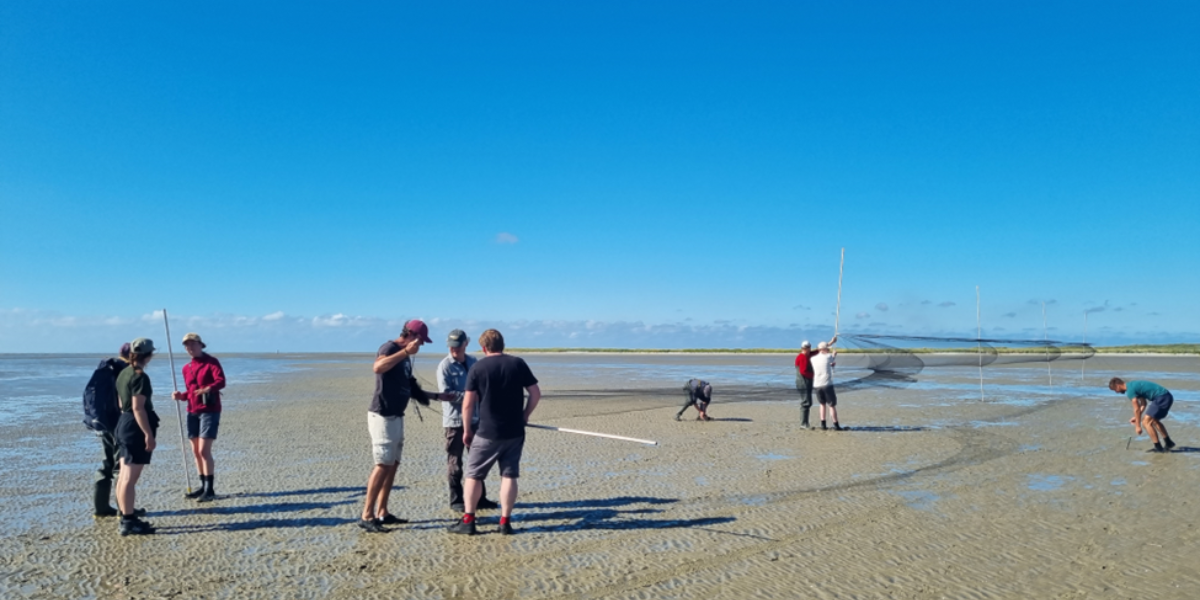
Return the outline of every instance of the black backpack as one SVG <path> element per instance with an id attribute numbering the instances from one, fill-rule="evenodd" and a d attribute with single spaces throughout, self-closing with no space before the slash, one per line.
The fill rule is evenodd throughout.
<path id="1" fill-rule="evenodd" d="M 120 416 L 120 411 L 115 384 L 117 376 L 128 364 L 124 361 L 113 357 L 102 361 L 94 372 L 83 393 L 83 407 L 85 415 L 83 422 L 89 429 L 99 432 L 114 432 Z"/>

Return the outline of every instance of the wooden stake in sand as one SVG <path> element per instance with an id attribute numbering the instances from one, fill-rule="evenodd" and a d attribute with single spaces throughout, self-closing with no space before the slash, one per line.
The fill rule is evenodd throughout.
<path id="1" fill-rule="evenodd" d="M 841 258 L 839 268 L 839 276 L 837 300 L 835 315 L 835 338 L 837 335 L 839 330 L 840 314 L 840 299 L 842 288 L 842 278 L 844 267 L 844 246 L 841 250 Z"/>
<path id="2" fill-rule="evenodd" d="M 1044 341 L 1048 342 L 1048 329 L 1046 317 L 1046 306 L 1044 300 L 1042 303 L 1042 307 L 1044 326 Z M 1052 386 L 1053 384 L 1051 366 L 1051 362 L 1048 343 L 1046 351 L 1049 385 Z"/>
<path id="3" fill-rule="evenodd" d="M 185 476 L 187 493 L 191 495 L 192 491 L 190 483 L 190 473 L 187 462 L 187 445 L 186 438 L 184 434 L 182 414 L 179 401 L 175 401 L 178 416 L 181 445 L 182 463 Z M 169 330 L 169 323 L 165 307 L 163 310 L 164 324 L 167 342 L 174 391 L 178 393 L 178 388 L 171 338 Z"/>
<path id="4" fill-rule="evenodd" d="M 980 292 L 978 284 L 976 287 L 977 297 L 977 348 L 979 360 L 979 369 L 980 387 L 981 401 L 984 401 L 984 389 L 982 365 L 981 329 L 980 304 Z"/>
<path id="5" fill-rule="evenodd" d="M 578 434 L 597 437 L 627 441 L 656 446 L 657 442 L 655 441 L 635 438 L 595 432 L 564 428 L 528 423 L 527 422 L 526 427 L 542 429 L 553 431 Z"/>

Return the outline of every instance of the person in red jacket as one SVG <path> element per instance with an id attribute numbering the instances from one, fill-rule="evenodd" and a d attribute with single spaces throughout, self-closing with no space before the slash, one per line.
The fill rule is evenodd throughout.
<path id="1" fill-rule="evenodd" d="M 810 427 L 809 422 L 809 416 L 812 405 L 814 384 L 813 383 L 814 374 L 811 363 L 811 359 L 817 352 L 812 351 L 810 343 L 806 339 L 801 346 L 801 350 L 795 358 L 795 367 L 797 372 L 796 387 L 802 396 L 801 407 L 801 426 L 806 429 Z M 836 334 L 827 344 L 831 347 L 837 340 Z"/>
<path id="2" fill-rule="evenodd" d="M 210 502 L 216 498 L 214 487 L 214 462 L 211 449 L 217 437 L 221 412 L 220 390 L 226 386 L 225 376 L 219 361 L 204 351 L 206 346 L 197 333 L 187 333 L 183 339 L 183 345 L 193 360 L 182 368 L 187 392 L 176 392 L 172 395 L 175 400 L 187 402 L 187 429 L 202 486 L 185 495 L 200 502 Z"/>

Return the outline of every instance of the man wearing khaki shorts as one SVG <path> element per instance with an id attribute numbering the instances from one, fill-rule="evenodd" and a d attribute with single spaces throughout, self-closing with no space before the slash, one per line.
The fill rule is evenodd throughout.
<path id="1" fill-rule="evenodd" d="M 480 344 L 485 354 L 468 373 L 462 413 L 463 422 L 470 423 L 476 411 L 480 414 L 478 432 L 466 426 L 463 433 L 464 445 L 469 448 L 465 490 L 465 513 L 462 519 L 449 528 L 450 533 L 472 535 L 476 533 L 475 512 L 482 494 L 482 482 L 493 465 L 499 463 L 501 478 L 501 504 L 500 533 L 507 536 L 514 533 L 510 520 L 517 495 L 517 482 L 525 435 L 525 425 L 541 398 L 537 380 L 523 359 L 503 353 L 504 341 L 499 331 L 490 328 L 480 336 Z M 529 392 L 529 401 L 525 402 L 525 391 Z"/>
<path id="2" fill-rule="evenodd" d="M 407 522 L 389 513 L 387 505 L 399 463 L 404 440 L 404 428 L 403 417 L 410 398 L 428 406 L 430 399 L 443 400 L 451 395 L 428 395 L 420 388 L 412 374 L 411 357 L 417 354 L 421 345 L 430 342 L 427 325 L 418 319 L 407 322 L 400 336 L 395 340 L 387 342 L 378 350 L 373 369 L 376 376 L 376 386 L 368 414 L 368 430 L 371 440 L 374 466 L 368 480 L 366 497 L 359 527 L 371 533 L 387 532 L 382 526 Z"/>

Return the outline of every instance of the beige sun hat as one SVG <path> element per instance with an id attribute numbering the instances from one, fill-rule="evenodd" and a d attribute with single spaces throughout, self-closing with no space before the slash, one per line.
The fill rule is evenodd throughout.
<path id="1" fill-rule="evenodd" d="M 199 334 L 192 332 L 190 332 L 184 335 L 182 341 L 185 345 L 189 341 L 194 341 L 200 344 L 201 348 L 206 348 L 206 344 L 202 340 Z"/>

